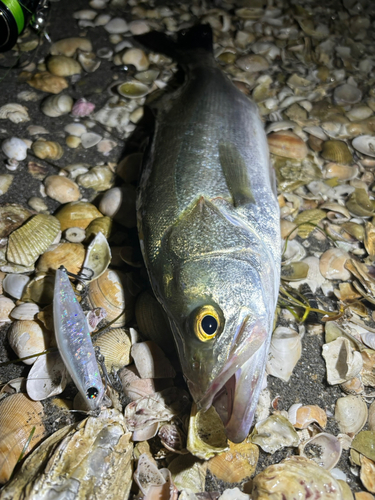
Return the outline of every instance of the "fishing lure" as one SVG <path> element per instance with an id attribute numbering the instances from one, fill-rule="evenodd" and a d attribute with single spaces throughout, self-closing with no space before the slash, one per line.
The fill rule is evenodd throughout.
<path id="1" fill-rule="evenodd" d="M 54 292 L 53 310 L 55 334 L 59 351 L 65 365 L 77 388 L 89 406 L 90 410 L 99 410 L 105 391 L 95 354 L 95 350 L 91 340 L 90 332 L 85 315 L 76 297 L 70 282 L 67 271 L 62 265 L 56 272 Z"/>

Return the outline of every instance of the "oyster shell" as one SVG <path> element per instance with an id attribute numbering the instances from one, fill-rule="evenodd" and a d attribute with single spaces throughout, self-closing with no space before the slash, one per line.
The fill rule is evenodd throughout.
<path id="1" fill-rule="evenodd" d="M 255 425 L 255 429 L 251 437 L 251 441 L 259 446 L 268 453 L 274 453 L 278 450 L 286 446 L 298 446 L 300 439 L 294 428 L 287 418 L 281 415 L 275 414 L 259 422 Z"/>

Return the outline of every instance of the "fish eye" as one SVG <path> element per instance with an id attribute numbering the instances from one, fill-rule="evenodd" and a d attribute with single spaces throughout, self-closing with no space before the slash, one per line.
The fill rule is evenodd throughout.
<path id="1" fill-rule="evenodd" d="M 193 326 L 194 332 L 198 339 L 205 342 L 214 338 L 222 331 L 224 322 L 221 315 L 219 310 L 214 307 L 210 305 L 205 305 L 194 312 L 193 322 Z"/>
<path id="2" fill-rule="evenodd" d="M 91 387 L 87 389 L 86 394 L 87 398 L 91 400 L 96 399 L 99 393 L 98 389 L 95 387 Z"/>

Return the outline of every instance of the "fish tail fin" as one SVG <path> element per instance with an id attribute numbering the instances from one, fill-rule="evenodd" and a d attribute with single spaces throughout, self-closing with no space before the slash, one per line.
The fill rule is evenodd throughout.
<path id="1" fill-rule="evenodd" d="M 213 40 L 212 29 L 209 24 L 200 24 L 187 29 L 180 30 L 175 37 L 169 36 L 164 33 L 156 31 L 151 32 L 140 35 L 134 36 L 134 40 L 153 52 L 158 52 L 170 57 L 182 65 L 189 65 L 193 63 L 204 54 L 213 56 Z"/>

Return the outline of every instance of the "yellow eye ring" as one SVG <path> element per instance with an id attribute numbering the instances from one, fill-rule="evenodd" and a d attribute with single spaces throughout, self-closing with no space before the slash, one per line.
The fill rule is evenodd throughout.
<path id="1" fill-rule="evenodd" d="M 213 306 L 209 305 L 206 305 L 201 307 L 195 312 L 193 320 L 193 326 L 195 334 L 199 340 L 205 342 L 214 338 L 222 331 L 223 325 L 223 321 L 221 316 L 217 310 Z"/>

